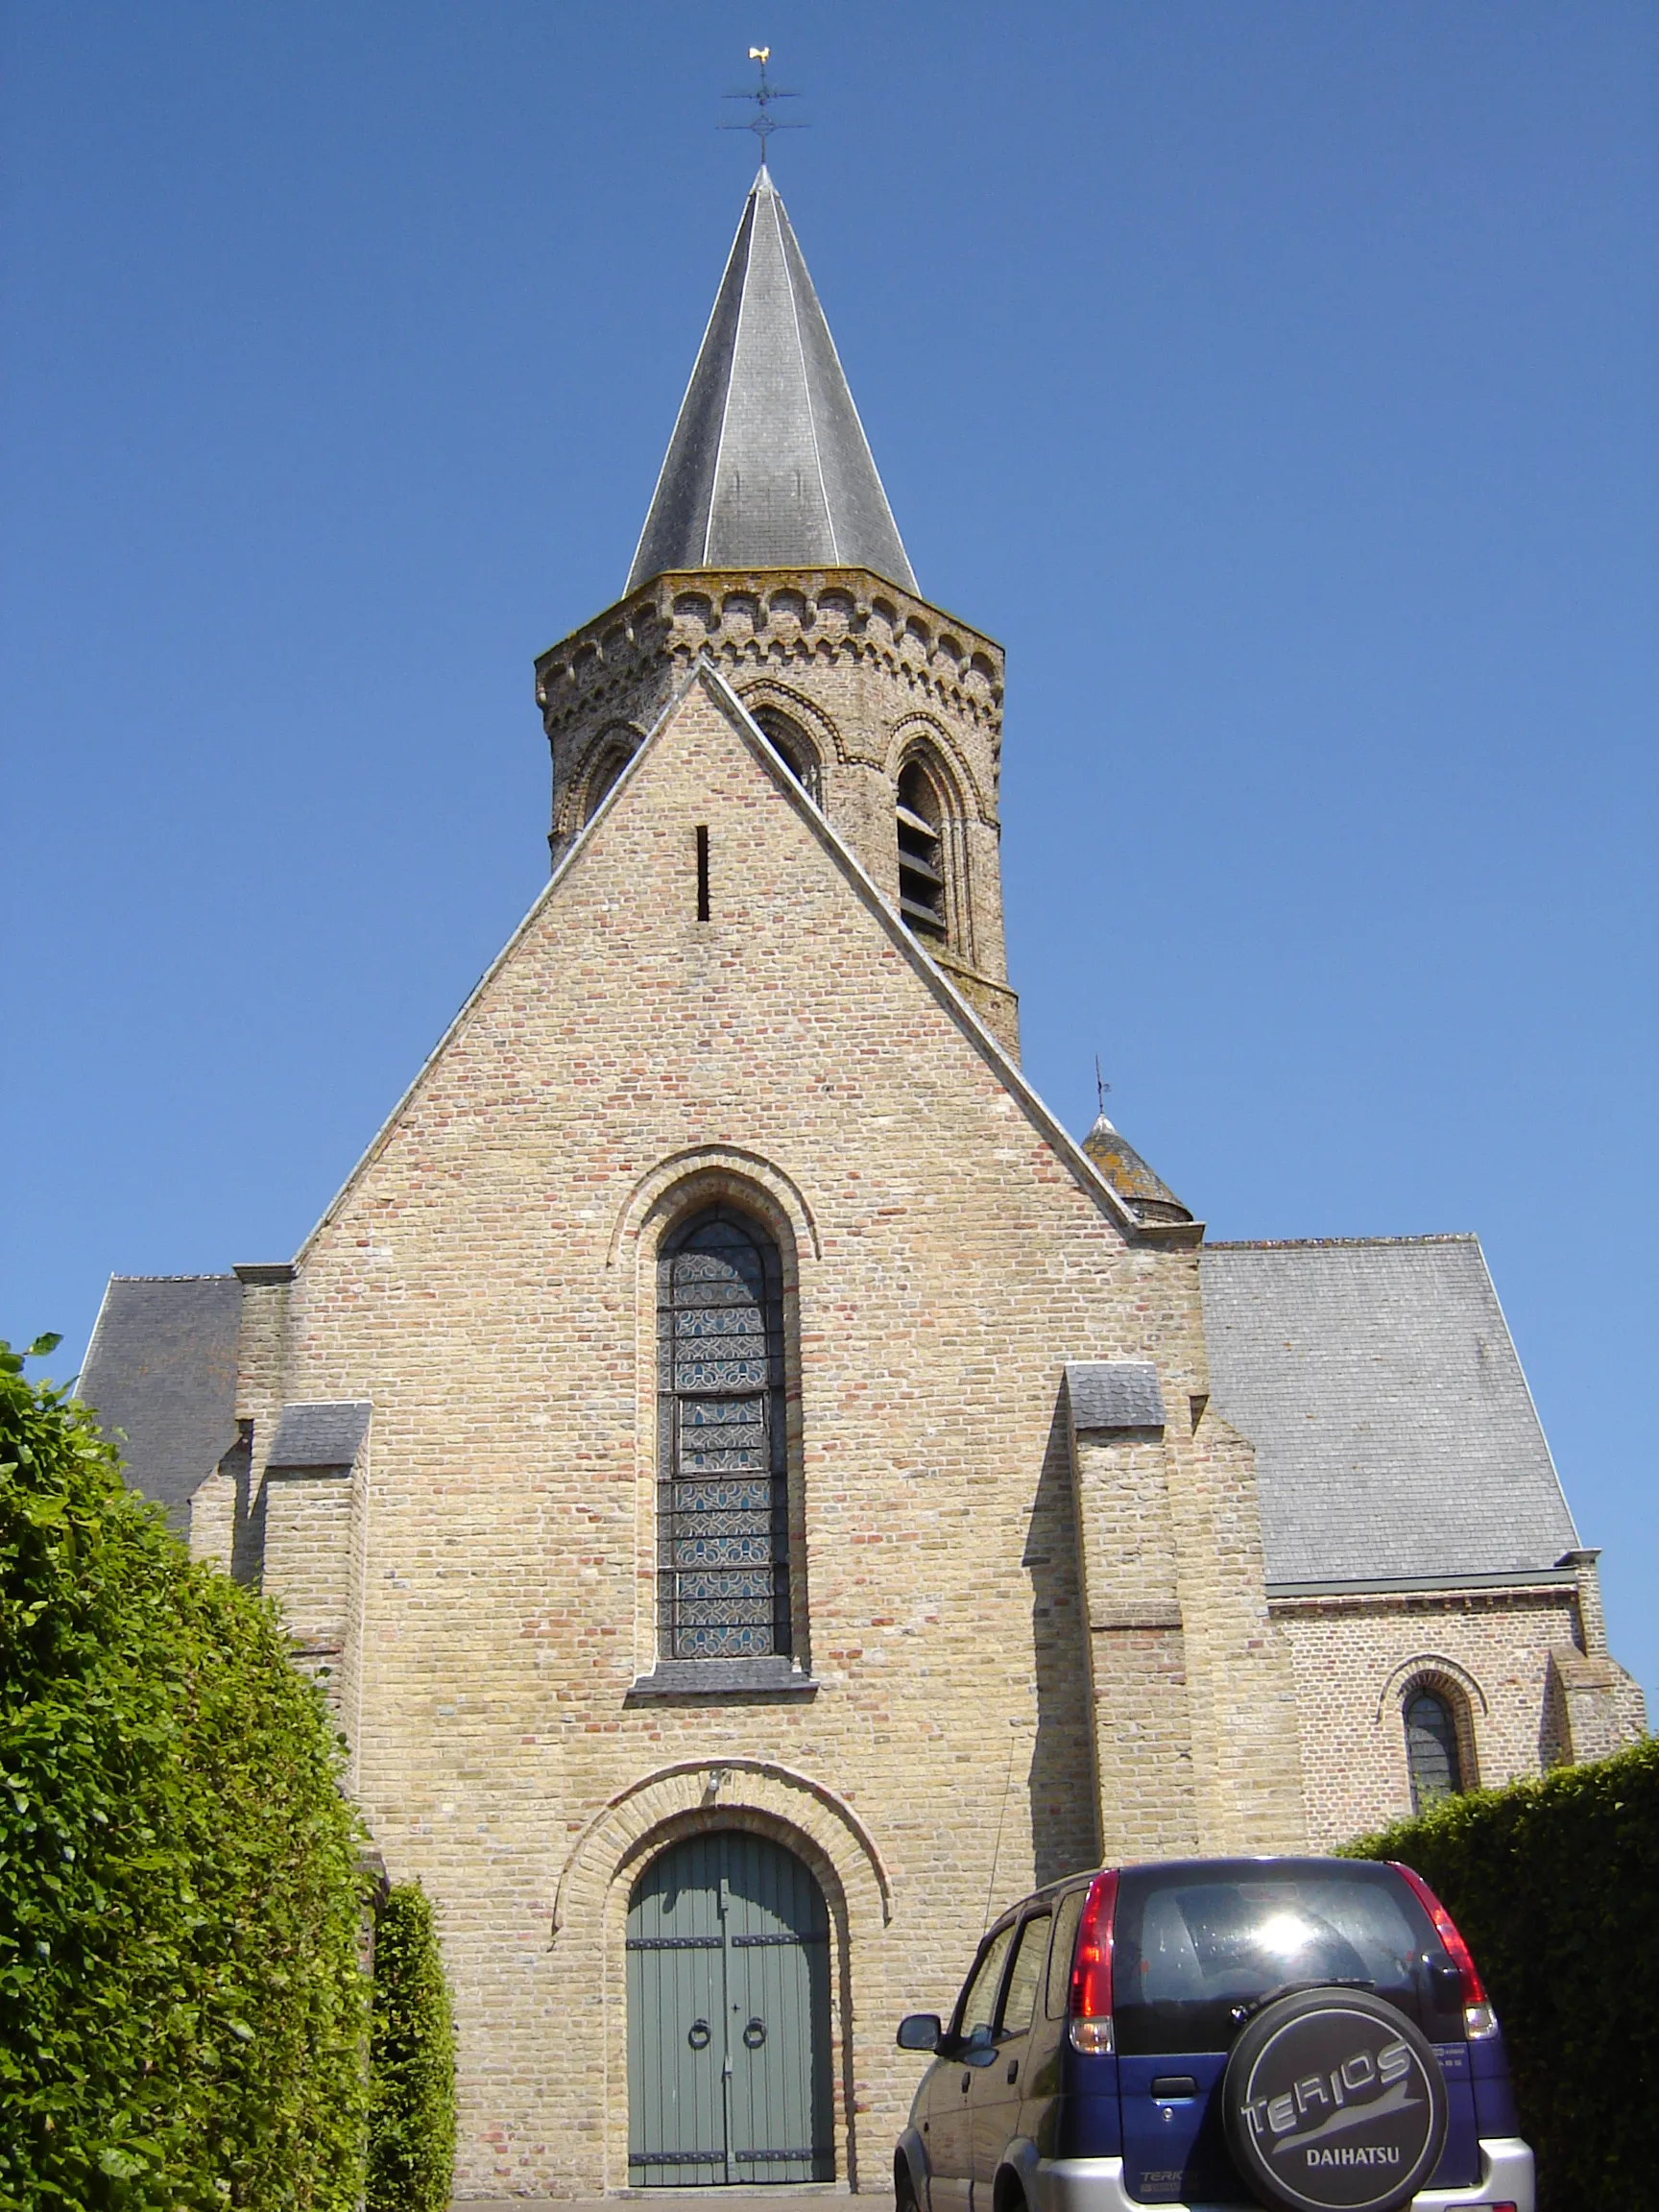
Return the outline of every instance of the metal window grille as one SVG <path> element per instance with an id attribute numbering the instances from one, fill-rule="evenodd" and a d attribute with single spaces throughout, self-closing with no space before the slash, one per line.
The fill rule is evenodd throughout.
<path id="1" fill-rule="evenodd" d="M 671 1238 L 661 1264 L 659 1306 L 660 1416 L 659 1578 L 662 1653 L 672 1659 L 744 1658 L 786 1654 L 791 1650 L 781 1276 L 777 1248 L 759 1228 L 734 1210 L 718 1205 L 699 1214 Z"/>

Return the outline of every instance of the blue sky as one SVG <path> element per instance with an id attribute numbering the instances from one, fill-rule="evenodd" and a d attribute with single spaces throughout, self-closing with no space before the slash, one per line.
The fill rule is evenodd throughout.
<path id="1" fill-rule="evenodd" d="M 753 143 L 713 128 L 763 40 L 811 128 L 777 139 L 774 159 L 924 589 L 1009 648 L 1003 821 L 1011 958 L 1033 1080 L 1074 1130 L 1088 1124 L 1098 1050 L 1118 1121 L 1220 1238 L 1479 1231 L 1586 1542 L 1602 1543 L 1614 1646 L 1659 1695 L 1652 1469 L 1655 701 L 1659 402 L 1659 17 L 1648 6 L 1160 0 L 1158 5 L 439 5 L 12 4 L 0 19 L 5 1059 L 0 1333 L 60 1329 L 77 1361 L 108 1272 L 203 1272 L 291 1253 L 545 876 L 546 776 L 531 658 L 617 595 L 752 169 Z"/>

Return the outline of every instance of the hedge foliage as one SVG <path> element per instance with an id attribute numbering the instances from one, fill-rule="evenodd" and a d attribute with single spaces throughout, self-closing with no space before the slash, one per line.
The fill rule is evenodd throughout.
<path id="1" fill-rule="evenodd" d="M 431 1907 L 419 1883 L 392 1887 L 376 1917 L 367 2212 L 445 2212 L 450 2201 L 456 2133 L 455 2066 L 452 2014 Z"/>
<path id="2" fill-rule="evenodd" d="M 192 1564 L 156 1511 L 122 1486 L 115 1455 L 89 1414 L 50 1384 L 30 1385 L 18 1356 L 0 1346 L 0 2212 L 170 2212 L 242 2205 L 267 2212 L 350 2212 L 361 2190 L 368 2000 L 357 1951 L 363 1897 L 357 1821 L 338 1789 L 339 1749 L 319 1693 L 293 1670 L 275 1613 L 218 1571 Z"/>
<path id="3" fill-rule="evenodd" d="M 1541 2212 L 1579 2212 L 1588 2204 L 1644 2205 L 1659 2197 L 1659 1740 L 1650 1739 L 1612 1758 L 1502 1790 L 1445 1799 L 1424 1815 L 1347 1846 L 1348 1855 L 1401 1860 L 1418 1870 L 1445 1903 L 1468 1942 L 1499 2014 L 1511 2063 L 1524 2131 L 1538 2156 Z"/>

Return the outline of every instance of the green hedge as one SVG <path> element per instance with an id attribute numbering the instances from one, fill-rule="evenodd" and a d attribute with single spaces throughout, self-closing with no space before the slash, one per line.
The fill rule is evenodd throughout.
<path id="1" fill-rule="evenodd" d="M 445 2212 L 450 2200 L 456 2132 L 454 2041 L 450 2003 L 430 1902 L 417 1883 L 391 1887 L 375 1918 L 368 2212 Z"/>
<path id="2" fill-rule="evenodd" d="M 361 2191 L 368 1994 L 358 1954 L 363 1894 L 357 1821 L 339 1791 L 339 1748 L 319 1692 L 293 1670 L 275 1613 L 218 1571 L 192 1564 L 156 1511 L 126 1489 L 91 1416 L 51 1385 L 31 1386 L 17 1356 L 0 1346 L 0 2212 L 169 2212 L 241 2205 L 270 2212 L 350 2212 Z"/>
<path id="3" fill-rule="evenodd" d="M 1418 1870 L 1445 1903 L 1468 1942 L 1499 2013 L 1515 2080 L 1523 2130 L 1538 2154 L 1541 2212 L 1580 2212 L 1589 2203 L 1638 2207 L 1659 2201 L 1659 1740 L 1650 1739 L 1615 1757 L 1504 1789 L 1446 1799 L 1422 1816 L 1348 1845 L 1348 1855 L 1401 1860 Z"/>

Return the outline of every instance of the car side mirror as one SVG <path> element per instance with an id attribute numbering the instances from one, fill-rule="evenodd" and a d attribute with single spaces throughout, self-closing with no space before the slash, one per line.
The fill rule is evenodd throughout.
<path id="1" fill-rule="evenodd" d="M 903 2050 L 921 2052 L 936 2052 L 944 2038 L 940 2016 L 930 2014 L 912 2014 L 902 2020 L 897 2032 L 897 2046 Z"/>

